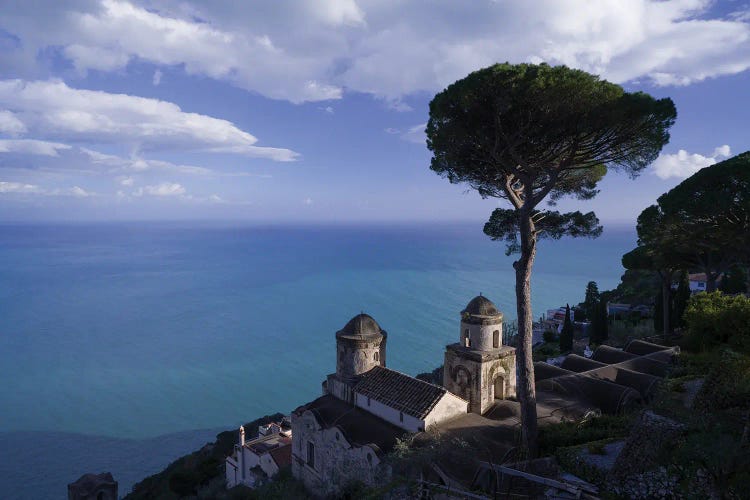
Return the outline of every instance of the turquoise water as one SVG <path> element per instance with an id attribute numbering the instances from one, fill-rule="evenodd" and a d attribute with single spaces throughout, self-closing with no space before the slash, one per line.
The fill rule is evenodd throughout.
<path id="1" fill-rule="evenodd" d="M 156 470 L 214 433 L 195 429 L 229 428 L 274 411 L 286 412 L 319 395 L 322 378 L 335 369 L 334 333 L 361 310 L 370 314 L 389 332 L 388 366 L 412 374 L 430 370 L 441 363 L 444 345 L 458 338 L 458 312 L 479 291 L 493 300 L 509 318 L 515 317 L 513 258 L 504 256 L 504 247 L 482 235 L 482 223 L 415 225 L 235 227 L 228 225 L 158 223 L 0 227 L 0 380 L 0 444 L 23 443 L 18 436 L 56 436 L 55 452 L 80 455 L 79 473 L 107 470 L 137 478 Z M 542 241 L 532 280 L 535 317 L 552 307 L 581 301 L 587 281 L 596 280 L 601 290 L 616 286 L 622 271 L 619 257 L 635 245 L 634 231 L 612 229 L 596 240 Z M 178 433 L 184 439 L 165 439 L 157 454 L 164 462 L 125 472 L 103 463 L 97 439 L 147 443 Z M 43 471 L 52 455 L 33 453 L 23 460 L 5 454 L 0 457 L 0 498 L 15 492 L 31 463 Z M 60 471 L 57 485 L 18 498 L 64 497 L 66 483 L 77 478 L 77 470 Z M 122 464 L 133 464 L 115 443 L 111 448 Z M 86 462 L 86 446 L 98 448 Z M 121 479 L 121 494 L 133 484 Z"/>

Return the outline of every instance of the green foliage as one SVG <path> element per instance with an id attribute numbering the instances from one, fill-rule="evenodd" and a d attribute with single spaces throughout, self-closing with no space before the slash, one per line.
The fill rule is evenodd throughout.
<path id="1" fill-rule="evenodd" d="M 605 439 L 626 437 L 629 433 L 633 418 L 629 415 L 603 415 L 587 419 L 582 422 L 565 422 L 546 425 L 540 428 L 539 438 L 540 442 L 541 456 L 545 456 L 554 453 L 556 449 L 564 447 L 575 446 Z"/>
<path id="2" fill-rule="evenodd" d="M 534 348 L 533 353 L 533 361 L 545 361 L 549 358 L 559 356 L 561 353 L 559 347 L 559 342 L 556 340 L 552 342 L 545 343 Z"/>
<path id="3" fill-rule="evenodd" d="M 693 350 L 700 350 L 723 344 L 727 344 L 742 352 L 750 352 L 750 299 L 741 295 L 733 296 L 725 295 L 719 292 L 697 294 L 690 298 L 684 317 L 687 327 L 687 337 L 688 347 Z"/>
<path id="4" fill-rule="evenodd" d="M 559 239 L 563 236 L 595 238 L 602 234 L 603 229 L 594 213 L 590 212 L 584 214 L 579 211 L 562 214 L 558 212 L 545 210 L 544 211 L 534 210 L 531 215 L 535 225 L 535 234 L 537 238 Z M 494 241 L 501 240 L 507 241 L 506 255 L 520 252 L 520 246 L 518 240 L 518 216 L 515 210 L 497 208 L 492 213 L 489 220 L 484 226 L 483 232 Z"/>
<path id="5" fill-rule="evenodd" d="M 601 299 L 597 284 L 596 282 L 590 281 L 587 285 L 584 298 L 583 307 L 586 318 L 591 319 L 595 317 L 599 303 Z"/>
<path id="6" fill-rule="evenodd" d="M 550 330 L 547 330 L 543 332 L 543 339 L 545 343 L 550 343 L 555 342 L 556 339 L 557 341 L 557 335 L 554 331 Z"/>
<path id="7" fill-rule="evenodd" d="M 574 336 L 573 327 L 570 316 L 570 306 L 566 304 L 566 312 L 564 321 L 562 329 L 559 340 L 560 344 L 560 348 L 561 352 L 568 352 L 572 351 L 573 345 L 573 338 Z"/>
<path id="8" fill-rule="evenodd" d="M 607 304 L 604 299 L 599 299 L 592 309 L 593 313 L 591 320 L 591 332 L 589 344 L 593 345 L 600 345 L 609 338 L 609 326 Z"/>
<path id="9" fill-rule="evenodd" d="M 689 280 L 687 271 L 682 271 L 680 275 L 678 287 L 674 295 L 672 306 L 672 312 L 671 321 L 674 326 L 680 328 L 685 326 L 684 316 L 684 312 L 691 296 L 691 292 L 689 286 Z"/>
<path id="10" fill-rule="evenodd" d="M 651 270 L 632 269 L 628 268 L 621 277 L 621 280 L 617 287 L 611 293 L 610 301 L 634 304 L 652 304 L 655 296 L 661 289 L 661 281 L 658 274 Z"/>
<path id="11" fill-rule="evenodd" d="M 476 71 L 437 94 L 430 104 L 430 117 L 426 128 L 428 148 L 433 152 L 431 169 L 454 183 L 467 183 L 484 197 L 513 197 L 506 190 L 505 183 L 525 182 L 528 190 L 546 189 L 554 201 L 565 195 L 586 199 L 595 195 L 597 182 L 605 173 L 604 165 L 636 174 L 653 161 L 669 138 L 668 130 L 675 120 L 676 112 L 671 99 L 656 100 L 644 93 L 627 93 L 618 85 L 607 82 L 585 72 L 561 66 L 523 64 L 513 65 L 505 63 Z"/>
<path id="12" fill-rule="evenodd" d="M 664 333 L 664 305 L 663 294 L 661 292 L 657 293 L 654 299 L 655 303 L 654 308 L 654 314 L 653 319 L 654 331 L 658 333 Z"/>
<path id="13" fill-rule="evenodd" d="M 735 408 L 745 410 L 750 410 L 750 356 L 746 356 L 727 349 L 721 352 L 719 362 L 712 366 L 701 389 L 697 395 L 693 406 L 699 411 L 710 412 Z"/>
<path id="14" fill-rule="evenodd" d="M 739 498 L 746 494 L 750 485 L 750 450 L 737 437 L 734 433 L 719 425 L 715 425 L 690 434 L 685 441 L 676 451 L 674 458 L 675 463 L 682 468 L 683 474 L 689 478 L 695 477 L 699 470 L 708 475 L 714 489 L 721 493 L 722 498 Z"/>
<path id="15" fill-rule="evenodd" d="M 745 293 L 749 290 L 747 284 L 748 278 L 746 270 L 741 265 L 734 265 L 729 270 L 724 276 L 719 285 L 719 290 L 725 293 L 730 294 Z"/>
<path id="16" fill-rule="evenodd" d="M 309 495 L 305 489 L 303 484 L 292 476 L 291 467 L 288 467 L 279 471 L 272 481 L 264 484 L 257 489 L 249 490 L 249 495 L 246 500 L 285 500 L 289 499 L 302 500 L 312 499 L 313 497 Z"/>

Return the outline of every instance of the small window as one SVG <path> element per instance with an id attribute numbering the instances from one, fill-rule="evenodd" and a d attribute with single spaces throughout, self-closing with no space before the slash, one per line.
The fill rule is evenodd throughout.
<path id="1" fill-rule="evenodd" d="M 372 456 L 368 451 L 367 456 L 367 460 L 370 465 L 372 465 Z"/>
<path id="2" fill-rule="evenodd" d="M 400 412 L 399 415 L 400 422 L 402 422 L 403 424 L 404 418 L 403 412 Z"/>
<path id="3" fill-rule="evenodd" d="M 378 362 L 379 360 L 379 352 L 376 351 L 374 354 L 374 361 Z"/>
<path id="4" fill-rule="evenodd" d="M 367 397 L 367 406 L 369 407 L 371 403 L 371 398 L 369 397 Z"/>
<path id="5" fill-rule="evenodd" d="M 312 442 L 308 442 L 307 447 L 307 465 L 311 467 L 311 468 L 315 468 L 315 454 L 314 445 Z"/>
<path id="6" fill-rule="evenodd" d="M 339 434 L 337 431 L 335 434 L 335 440 L 338 441 L 339 441 Z"/>
<path id="7" fill-rule="evenodd" d="M 493 333 L 493 348 L 499 348 L 500 346 L 500 334 L 499 330 L 495 330 Z"/>

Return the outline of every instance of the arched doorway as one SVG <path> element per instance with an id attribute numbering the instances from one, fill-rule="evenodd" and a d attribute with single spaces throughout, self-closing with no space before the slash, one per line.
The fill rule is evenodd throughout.
<path id="1" fill-rule="evenodd" d="M 499 375 L 494 380 L 494 400 L 500 400 L 504 399 L 505 393 L 505 381 L 503 376 Z"/>

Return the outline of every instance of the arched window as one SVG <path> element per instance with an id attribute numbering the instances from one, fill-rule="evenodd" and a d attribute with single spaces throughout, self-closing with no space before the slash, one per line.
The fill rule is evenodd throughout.
<path id="1" fill-rule="evenodd" d="M 367 456 L 367 460 L 370 465 L 372 465 L 372 456 L 368 451 Z"/>
<path id="2" fill-rule="evenodd" d="M 378 362 L 379 360 L 379 352 L 376 351 L 374 354 L 374 361 Z"/>
<path id="3" fill-rule="evenodd" d="M 500 346 L 500 334 L 499 330 L 495 330 L 493 333 L 493 348 L 499 348 Z"/>
<path id="4" fill-rule="evenodd" d="M 469 329 L 466 329 L 464 333 L 464 346 L 467 347 L 471 347 L 471 338 Z"/>
<path id="5" fill-rule="evenodd" d="M 307 445 L 307 465 L 314 469 L 315 467 L 315 452 L 314 445 L 312 442 L 308 442 Z"/>

